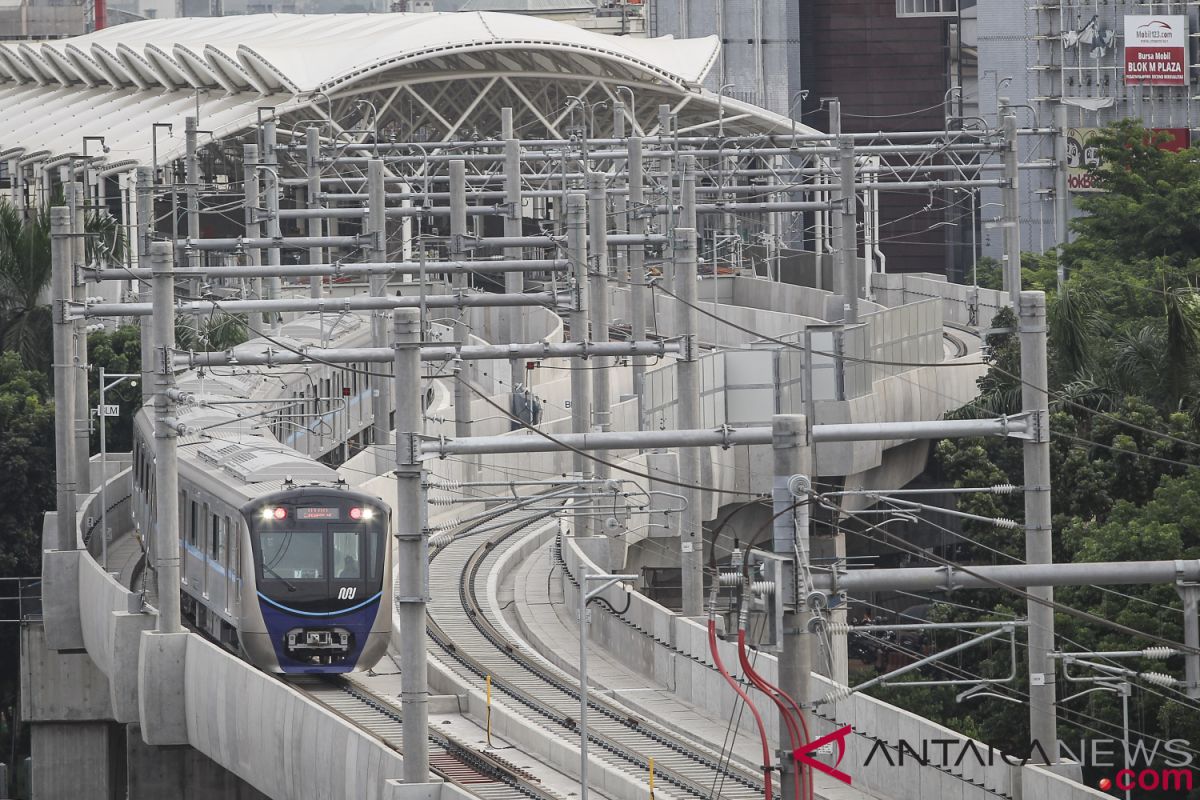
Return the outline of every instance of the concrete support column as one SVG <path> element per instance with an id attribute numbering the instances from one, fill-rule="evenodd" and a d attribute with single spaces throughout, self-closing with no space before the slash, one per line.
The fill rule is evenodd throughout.
<path id="1" fill-rule="evenodd" d="M 608 282 L 610 276 L 607 238 L 607 210 L 606 177 L 603 173 L 591 172 L 587 175 L 588 197 L 589 258 L 590 310 L 591 342 L 607 342 L 609 338 L 610 307 Z M 611 430 L 611 373 L 612 357 L 596 356 L 591 359 L 592 380 L 592 430 L 601 432 Z M 611 468 L 597 460 L 592 467 L 598 479 L 611 477 Z M 608 451 L 597 451 L 596 455 L 599 459 L 608 460 Z"/>
<path id="2" fill-rule="evenodd" d="M 695 354 L 697 283 L 696 231 L 691 228 L 678 228 L 674 231 L 673 252 L 675 268 L 674 293 L 681 299 L 675 303 L 675 330 L 682 337 L 684 349 L 676 361 L 677 410 L 676 429 L 697 429 L 701 427 L 699 394 L 700 390 L 698 365 Z M 702 493 L 698 488 L 701 476 L 699 452 L 696 448 L 681 448 L 679 453 L 681 492 L 687 500 L 687 507 L 681 518 L 680 548 L 683 614 L 698 618 L 704 614 L 703 558 L 704 544 Z"/>
<path id="3" fill-rule="evenodd" d="M 278 161 L 275 150 L 276 140 L 276 130 L 274 121 L 269 119 L 263 123 L 263 147 L 262 151 L 264 204 L 267 220 L 267 236 L 274 238 L 282 237 L 279 213 L 280 199 L 280 185 L 278 171 Z M 277 299 L 281 297 L 282 281 L 279 277 L 266 278 L 266 296 L 270 299 Z M 281 252 L 279 247 L 269 247 L 267 251 L 268 266 L 279 266 L 281 262 Z M 281 319 L 279 313 L 270 313 L 269 326 L 272 333 L 279 331 Z"/>
<path id="4" fill-rule="evenodd" d="M 73 433 L 76 399 L 76 373 L 73 324 L 65 319 L 67 303 L 71 298 L 72 248 L 70 234 L 72 217 L 67 207 L 53 207 L 50 212 L 51 264 L 51 298 L 53 322 L 53 373 L 54 377 L 57 515 L 56 520 L 56 539 L 52 549 L 73 551 L 77 546 L 76 521 L 76 493 L 77 489 L 76 454 Z"/>
<path id="5" fill-rule="evenodd" d="M 158 592 L 158 632 L 175 633 L 181 631 L 180 608 L 179 502 L 176 422 L 174 418 L 176 404 L 168 394 L 175 384 L 173 362 L 175 335 L 173 248 L 168 242 L 156 242 L 151 245 L 151 268 L 153 272 L 153 354 L 155 369 L 155 512 L 153 531 L 152 553 Z"/>
<path id="6" fill-rule="evenodd" d="M 76 485 L 77 492 L 86 493 L 91 489 L 90 464 L 90 427 L 91 423 L 88 384 L 87 320 L 80 318 L 73 323 L 75 383 L 74 434 Z M 72 296 L 76 303 L 82 303 L 86 297 L 86 287 L 80 276 L 79 267 L 86 263 L 86 229 L 85 188 L 81 182 L 72 182 L 66 187 L 71 208 L 71 261 L 69 268 Z"/>
<path id="7" fill-rule="evenodd" d="M 456 159 L 449 163 L 450 212 L 450 241 L 449 252 L 451 260 L 465 260 L 467 256 L 468 225 L 465 168 L 465 161 Z M 469 370 L 465 362 L 460 362 L 454 383 L 455 431 L 457 437 L 470 436 L 472 427 L 471 407 L 473 394 L 469 385 Z M 458 308 L 454 324 L 454 339 L 462 345 L 470 344 L 470 328 L 465 319 L 466 311 Z M 462 461 L 462 475 L 464 482 L 479 479 L 479 457 L 469 456 Z M 455 273 L 452 277 L 453 292 L 465 294 L 468 287 L 468 279 L 466 273 Z"/>
<path id="8" fill-rule="evenodd" d="M 306 170 L 307 174 L 306 205 L 308 209 L 319 210 L 323 207 L 319 197 L 321 190 L 320 147 L 320 129 L 309 126 L 306 130 Z M 314 217 L 308 220 L 308 236 L 319 237 L 323 235 L 323 219 Z M 309 278 L 310 284 L 310 298 L 320 298 L 323 292 L 322 277 L 314 276 Z M 315 247 L 308 250 L 309 260 L 313 264 L 324 263 L 322 247 Z"/>
<path id="9" fill-rule="evenodd" d="M 501 110 L 502 136 L 504 140 L 505 168 L 505 196 L 504 235 L 509 238 L 522 235 L 522 211 L 523 207 L 521 177 L 520 142 L 514 137 L 512 109 L 507 107 Z M 506 343 L 525 342 L 527 338 L 524 312 L 515 307 L 502 312 L 506 325 Z M 505 273 L 505 292 L 512 294 L 524 292 L 524 275 L 518 272 Z M 510 359 L 511 391 L 517 391 L 517 385 L 524 382 L 524 362 L 520 359 Z M 505 248 L 504 254 L 507 259 L 521 259 L 523 252 L 522 247 Z"/>
<path id="10" fill-rule="evenodd" d="M 368 258 L 371 262 L 379 263 L 387 261 L 386 234 L 386 205 L 384 163 L 381 159 L 371 159 L 368 163 L 368 206 L 367 233 L 371 237 Z M 390 418 L 393 407 L 391 381 L 386 378 L 371 376 L 372 442 L 378 446 L 386 445 L 392 427 Z M 387 310 L 373 310 L 371 314 L 372 336 L 372 346 L 379 348 L 387 347 L 389 340 L 388 328 L 389 316 Z M 371 297 L 384 297 L 387 292 L 387 274 L 372 274 L 369 278 L 369 292 Z"/>
<path id="11" fill-rule="evenodd" d="M 259 175 L 258 171 L 259 149 L 256 144 L 245 144 L 243 148 L 243 180 L 245 237 L 249 239 L 257 239 L 261 237 L 260 209 L 261 197 Z M 247 248 L 246 253 L 247 265 L 259 267 L 262 263 L 262 254 L 260 248 Z M 263 298 L 263 278 L 253 278 L 254 295 Z M 263 323 L 269 324 L 269 314 L 263 314 L 259 317 Z"/>
<path id="12" fill-rule="evenodd" d="M 151 746 L 144 743 L 139 726 L 130 724 L 124 737 L 124 760 L 127 776 L 128 794 L 119 794 L 120 800 L 214 800 L 268 800 L 268 797 L 191 746 Z"/>
<path id="13" fill-rule="evenodd" d="M 137 167 L 135 179 L 136 211 L 136 244 L 138 267 L 147 271 L 150 267 L 150 242 L 153 234 L 154 202 L 153 168 Z M 143 405 L 151 404 L 153 396 L 153 333 L 150 317 L 139 317 L 141 365 L 141 391 Z M 139 282 L 138 297 L 140 302 L 151 302 L 152 290 L 148 282 Z"/>
<path id="14" fill-rule="evenodd" d="M 1023 409 L 1031 415 L 1032 434 L 1023 442 L 1026 561 L 1029 565 L 1053 564 L 1051 514 L 1050 435 L 1048 406 L 1047 333 L 1045 295 L 1041 292 L 1020 292 L 1018 309 Z M 1054 610 L 1032 599 L 1027 602 L 1029 648 L 1030 698 L 1029 702 L 1031 738 L 1040 742 L 1052 764 L 1058 761 L 1056 718 L 1056 667 L 1049 655 L 1055 648 Z M 1053 600 L 1053 588 L 1029 586 L 1028 592 L 1035 597 L 1049 601 Z"/>
<path id="15" fill-rule="evenodd" d="M 587 340 L 589 297 L 587 276 L 588 244 L 585 194 L 571 191 L 567 196 L 566 208 L 567 256 L 575 295 L 568 318 L 571 342 L 582 342 Z M 591 388 L 592 370 L 581 360 L 573 359 L 570 376 L 572 433 L 588 433 L 591 416 Z M 581 452 L 573 454 L 573 471 L 582 478 L 590 474 L 596 463 Z M 586 511 L 574 517 L 575 537 L 588 537 L 592 530 Z"/>
<path id="16" fill-rule="evenodd" d="M 784 598 L 783 639 L 778 657 L 779 671 L 779 687 L 801 706 L 809 730 L 813 731 L 810 705 L 814 699 L 811 677 L 815 637 L 807 628 L 812 615 L 807 609 L 807 582 L 804 578 L 809 566 L 810 501 L 794 494 L 789 487 L 793 476 L 801 476 L 802 489 L 808 487 L 807 475 L 811 465 L 806 419 L 799 415 L 777 415 L 772 419 L 775 484 L 773 488 L 774 551 L 794 560 L 794 581 Z M 781 786 L 787 798 L 797 766 L 793 759 L 785 757 L 781 759 Z M 778 731 L 786 731 L 786 723 L 780 717 Z"/>
<path id="17" fill-rule="evenodd" d="M 639 243 L 629 247 L 627 256 L 630 282 L 630 305 L 631 341 L 644 341 L 646 337 L 646 294 L 645 247 Z M 631 136 L 628 141 L 628 196 L 627 211 L 631 210 L 627 225 L 630 233 L 640 235 L 646 233 L 646 218 L 643 214 L 644 192 L 644 177 L 642 139 L 638 136 Z M 635 355 L 632 360 L 633 389 L 637 398 L 638 410 L 638 430 L 644 430 L 647 424 L 645 409 L 645 379 L 647 368 L 647 358 Z"/>
<path id="18" fill-rule="evenodd" d="M 1057 288 L 1061 291 L 1066 275 L 1062 261 L 1063 247 L 1070 242 L 1070 195 L 1068 181 L 1067 129 L 1068 109 L 1064 103 L 1060 103 L 1055 109 L 1055 124 L 1058 131 L 1054 134 L 1055 176 L 1055 209 L 1059 256 L 1057 268 Z"/>
<path id="19" fill-rule="evenodd" d="M 34 798 L 85 798 L 89 800 L 126 800 L 126 775 L 123 726 L 107 721 L 99 721 L 35 722 L 30 724 L 31 761 L 31 784 Z"/>
<path id="20" fill-rule="evenodd" d="M 840 238 L 838 244 L 839 264 L 834 273 L 843 275 L 842 292 L 844 299 L 844 323 L 855 325 L 858 321 L 859 300 L 863 291 L 864 277 L 861 270 L 858 255 L 857 214 L 857 194 L 854 187 L 856 174 L 854 140 L 849 137 L 841 137 L 838 142 L 839 148 L 839 173 L 841 188 L 841 204 L 837 213 Z"/>
<path id="21" fill-rule="evenodd" d="M 1003 214 L 1002 225 L 1004 240 L 1004 251 L 1002 275 L 1004 291 L 1008 293 L 1014 308 L 1019 307 L 1022 284 L 1021 261 L 1020 205 L 1019 185 L 1017 121 L 1015 111 L 1010 105 L 1008 98 L 1000 98 L 1004 140 L 1003 161 L 1005 185 L 1002 191 Z"/>
<path id="22" fill-rule="evenodd" d="M 421 327 L 419 312 L 415 309 L 397 309 L 392 312 L 395 343 L 396 445 L 397 508 L 397 595 L 400 635 L 401 694 L 404 748 L 404 777 L 407 784 L 425 783 L 429 780 L 427 663 L 424 631 L 428 594 L 428 534 L 424 480 L 419 444 L 423 428 L 423 396 L 420 355 Z"/>

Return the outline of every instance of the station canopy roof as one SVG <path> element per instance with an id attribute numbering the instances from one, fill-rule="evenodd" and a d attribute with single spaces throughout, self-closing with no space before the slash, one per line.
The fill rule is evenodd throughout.
<path id="1" fill-rule="evenodd" d="M 648 133 L 658 125 L 660 103 L 678 110 L 681 131 L 709 128 L 719 110 L 726 130 L 783 131 L 791 124 L 777 114 L 702 90 L 700 84 L 718 57 L 717 37 L 680 40 L 605 35 L 547 19 L 494 12 L 400 14 L 269 15 L 151 20 L 127 24 L 65 40 L 0 42 L 0 159 L 48 167 L 84 155 L 84 137 L 105 137 L 87 142 L 87 156 L 104 171 L 115 173 L 182 155 L 184 118 L 195 115 L 206 138 L 223 139 L 243 133 L 272 113 L 282 132 L 320 123 L 349 138 L 363 140 L 366 128 L 376 135 L 436 142 L 466 135 L 496 136 L 500 107 L 512 107 L 520 135 L 563 136 L 582 114 L 568 102 L 572 96 L 611 107 L 636 93 L 630 118 L 633 127 Z"/>

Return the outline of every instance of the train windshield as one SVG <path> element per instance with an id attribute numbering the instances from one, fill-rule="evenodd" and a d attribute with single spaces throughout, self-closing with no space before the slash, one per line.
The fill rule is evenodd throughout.
<path id="1" fill-rule="evenodd" d="M 260 541 L 264 577 L 291 580 L 305 580 L 322 579 L 326 577 L 325 560 L 325 536 L 323 532 L 313 531 L 265 531 L 260 534 Z"/>
<path id="2" fill-rule="evenodd" d="M 273 506 L 250 517 L 259 591 L 272 602 L 284 607 L 309 613 L 328 613 L 360 603 L 377 592 L 383 578 L 387 520 L 386 514 L 374 512 L 367 514 L 358 507 L 338 509 Z"/>

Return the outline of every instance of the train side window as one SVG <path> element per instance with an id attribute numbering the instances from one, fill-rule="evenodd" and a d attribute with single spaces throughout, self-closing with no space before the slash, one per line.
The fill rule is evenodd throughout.
<path id="1" fill-rule="evenodd" d="M 191 545 L 196 546 L 198 541 L 199 527 L 199 504 L 195 501 L 190 502 L 190 523 L 188 531 L 189 541 Z"/>
<path id="2" fill-rule="evenodd" d="M 210 552 L 212 560 L 220 561 L 222 546 L 221 538 L 220 517 L 214 513 L 211 517 L 211 537 Z"/>
<path id="3" fill-rule="evenodd" d="M 224 519 L 224 535 L 222 543 L 223 545 L 221 556 L 223 563 L 226 563 L 235 573 L 237 565 L 233 555 L 236 547 L 237 536 L 234 531 L 231 518 L 227 516 Z"/>

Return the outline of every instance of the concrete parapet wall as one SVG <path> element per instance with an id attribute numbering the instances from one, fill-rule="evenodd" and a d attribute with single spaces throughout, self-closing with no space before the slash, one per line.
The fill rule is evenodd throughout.
<path id="1" fill-rule="evenodd" d="M 851 775 L 854 786 L 871 794 L 895 800 L 927 800 L 931 798 L 1033 800 L 1098 800 L 1109 795 L 1066 779 L 1043 767 L 1011 764 L 988 746 L 911 713 L 865 695 L 855 694 L 836 703 L 820 705 L 813 736 L 821 736 L 849 724 L 853 734 L 846 737 L 847 751 L 839 769 Z M 622 619 L 598 607 L 593 612 L 591 627 L 593 640 L 604 645 L 611 655 L 633 670 L 665 686 L 682 699 L 724 718 L 735 719 L 745 735 L 758 736 L 751 714 L 734 714 L 734 695 L 714 667 L 709 651 L 707 630 L 700 622 L 680 616 L 636 592 L 630 596 L 619 587 L 610 587 L 603 596 L 616 607 L 623 607 L 628 596 L 631 604 Z M 950 765 L 942 767 L 937 744 L 931 747 L 932 763 L 922 766 L 909 756 L 901 766 L 898 751 L 901 739 L 921 752 L 921 743 L 937 739 L 952 740 Z M 563 540 L 563 557 L 572 576 L 585 564 L 592 570 L 598 570 L 569 537 Z M 779 676 L 776 656 L 759 651 L 754 666 L 768 682 L 775 683 Z M 769 735 L 779 741 L 771 702 L 752 689 L 747 691 L 768 721 Z M 717 641 L 721 659 L 734 675 L 738 659 L 736 643 Z M 578 593 L 564 574 L 564 597 L 568 608 L 576 610 Z M 814 690 L 822 695 L 833 690 L 835 684 L 814 673 Z M 953 765 L 964 748 L 969 750 L 961 764 Z"/>
<path id="2" fill-rule="evenodd" d="M 1007 294 L 1001 291 L 948 282 L 943 276 L 922 273 L 892 274 L 877 274 L 872 274 L 872 289 L 877 300 L 885 306 L 894 307 L 933 298 L 942 299 L 946 321 L 964 326 L 988 327 L 993 317 L 1001 308 L 1011 305 Z"/>
<path id="3" fill-rule="evenodd" d="M 384 800 L 386 781 L 402 776 L 401 756 L 273 676 L 269 676 L 195 635 L 187 636 L 183 690 L 187 712 L 187 740 L 192 746 L 260 791 L 277 800 L 309 800 L 320 797 L 343 797 L 358 800 Z"/>

